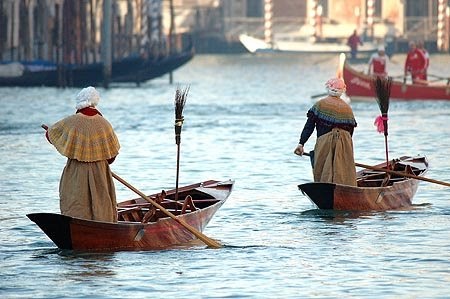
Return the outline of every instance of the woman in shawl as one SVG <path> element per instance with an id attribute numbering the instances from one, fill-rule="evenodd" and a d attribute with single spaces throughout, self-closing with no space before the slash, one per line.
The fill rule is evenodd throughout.
<path id="1" fill-rule="evenodd" d="M 343 80 L 339 78 L 334 78 L 326 81 L 327 97 L 318 101 L 311 107 L 307 113 L 307 120 L 301 134 L 299 143 L 294 152 L 296 154 L 301 156 L 304 152 L 304 145 L 312 134 L 315 128 L 317 132 L 317 137 L 314 152 L 313 166 L 314 182 L 320 182 L 333 183 L 356 186 L 356 171 L 354 161 L 352 137 L 354 129 L 357 125 L 351 107 L 343 100 L 339 97 L 346 91 L 346 86 Z"/>
<path id="2" fill-rule="evenodd" d="M 116 135 L 111 125 L 96 108 L 100 98 L 98 91 L 93 87 L 88 87 L 81 90 L 76 98 L 76 113 L 61 120 L 49 127 L 42 125 L 47 130 L 46 135 L 49 142 L 54 145 L 58 152 L 68 158 L 61 177 L 59 189 L 61 213 L 68 216 L 105 222 L 117 222 L 116 195 L 111 171 L 109 166 L 118 154 L 120 146 Z"/>

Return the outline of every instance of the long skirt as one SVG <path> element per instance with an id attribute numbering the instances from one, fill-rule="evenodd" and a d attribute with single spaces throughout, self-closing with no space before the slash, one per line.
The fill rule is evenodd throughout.
<path id="1" fill-rule="evenodd" d="M 89 162 L 82 162 L 72 159 L 68 159 L 61 177 L 59 190 L 60 196 L 60 205 L 61 213 L 68 216 L 92 220 L 107 222 L 117 222 L 117 207 L 115 189 L 111 172 L 107 161 Z"/>
<path id="2" fill-rule="evenodd" d="M 345 185 L 356 186 L 356 170 L 354 160 L 353 145 L 350 133 L 346 130 L 334 128 L 332 131 L 317 138 L 317 139 L 314 151 L 314 164 L 313 173 L 315 182 L 320 182 L 341 184 Z"/>

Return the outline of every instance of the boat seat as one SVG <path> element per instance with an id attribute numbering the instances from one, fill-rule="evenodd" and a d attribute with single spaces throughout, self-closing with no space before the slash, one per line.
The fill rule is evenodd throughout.
<path id="1" fill-rule="evenodd" d="M 391 180 L 391 175 L 388 173 L 386 173 L 385 176 L 382 181 L 381 186 L 382 187 L 388 186 L 390 184 Z"/>
<path id="2" fill-rule="evenodd" d="M 191 212 L 193 212 L 197 210 L 197 209 L 194 204 L 194 202 L 191 196 L 192 195 L 187 195 L 185 199 L 182 206 L 181 214 L 185 214 L 187 209 L 189 208 Z"/>
<path id="3" fill-rule="evenodd" d="M 141 209 L 141 207 L 133 207 L 131 208 L 122 208 L 118 210 L 118 218 L 122 217 L 121 218 L 125 221 L 134 222 L 140 222 L 141 217 L 140 213 Z"/>
<path id="4" fill-rule="evenodd" d="M 150 221 L 154 221 L 158 218 L 157 217 L 155 218 L 156 214 L 157 216 L 157 211 L 156 207 L 152 205 L 149 209 L 144 215 L 141 220 L 142 223 L 147 223 Z M 163 206 L 163 201 L 165 200 L 166 194 L 165 190 L 162 190 L 161 193 L 156 196 L 156 198 L 152 198 L 155 202 L 162 206 Z"/>

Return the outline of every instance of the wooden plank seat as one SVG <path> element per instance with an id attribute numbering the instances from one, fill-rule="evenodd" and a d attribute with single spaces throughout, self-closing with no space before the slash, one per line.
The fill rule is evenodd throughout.
<path id="1" fill-rule="evenodd" d="M 142 217 L 142 208 L 140 207 L 134 207 L 130 208 L 120 208 L 118 211 L 118 218 L 119 222 L 120 220 L 132 222 L 140 222 L 140 220 Z"/>
<path id="2" fill-rule="evenodd" d="M 135 204 L 123 205 L 118 208 L 118 217 L 119 221 L 140 222 L 144 223 L 157 221 L 158 219 L 167 217 L 167 215 L 155 207 L 150 203 L 137 203 Z M 200 199 L 196 200 L 192 198 L 189 194 L 185 199 L 176 201 L 165 197 L 159 204 L 166 209 L 175 215 L 186 214 L 188 211 L 193 212 L 199 209 L 207 207 L 218 202 L 219 200 L 213 198 L 209 199 Z"/>

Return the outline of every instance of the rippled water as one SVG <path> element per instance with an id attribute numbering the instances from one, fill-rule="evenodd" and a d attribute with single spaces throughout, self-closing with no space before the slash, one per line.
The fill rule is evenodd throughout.
<path id="1" fill-rule="evenodd" d="M 73 112 L 76 89 L 30 88 L 0 88 L 0 139 L 0 297 L 5 298 L 290 298 L 314 297 L 325 298 L 361 297 L 386 298 L 446 298 L 450 292 L 450 188 L 422 181 L 414 200 L 414 210 L 355 214 L 346 212 L 334 213 L 319 211 L 296 189 L 298 184 L 311 181 L 312 175 L 308 159 L 293 155 L 307 110 L 314 102 L 310 95 L 322 93 L 323 82 L 335 74 L 337 59 L 318 56 L 199 56 L 174 74 L 175 84 L 170 86 L 166 77 L 147 83 L 139 88 L 129 85 L 101 91 L 100 109 L 116 130 L 122 146 L 120 154 L 112 166 L 113 171 L 139 189 L 151 194 L 175 185 L 176 151 L 173 128 L 173 101 L 176 87 L 190 86 L 181 141 L 181 161 L 180 184 L 188 184 L 208 179 L 234 179 L 236 183 L 232 195 L 211 221 L 204 233 L 226 245 L 220 249 L 207 249 L 200 243 L 183 249 L 145 252 L 123 252 L 104 254 L 85 254 L 61 251 L 25 216 L 32 212 L 59 212 L 58 183 L 65 161 L 45 139 L 40 125 L 52 123 Z M 429 178 L 450 182 L 450 164 L 448 151 L 450 147 L 450 102 L 415 102 L 390 102 L 389 138 L 390 156 L 426 154 L 430 162 Z M 384 161 L 384 137 L 376 132 L 372 122 L 379 113 L 378 104 L 353 102 L 352 106 L 358 123 L 354 136 L 355 161 L 372 165 Z M 450 56 L 432 56 L 432 65 L 434 73 L 446 75 L 450 61 Z M 134 194 L 116 182 L 118 200 L 134 198 Z M 393 64 L 401 70 L 400 57 Z M 305 147 L 313 148 L 314 136 Z"/>

